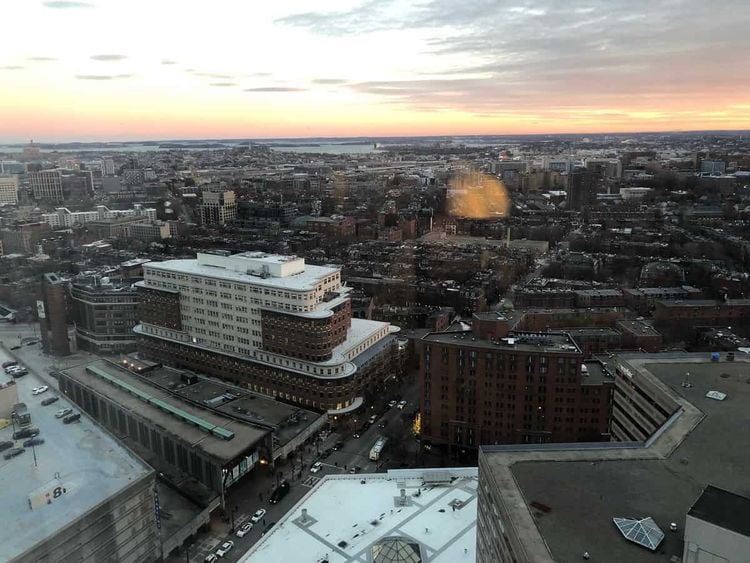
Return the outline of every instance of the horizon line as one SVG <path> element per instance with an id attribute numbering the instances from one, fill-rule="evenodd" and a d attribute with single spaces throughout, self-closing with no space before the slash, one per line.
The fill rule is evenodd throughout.
<path id="1" fill-rule="evenodd" d="M 0 146 L 28 146 L 33 143 L 42 145 L 85 144 L 119 143 L 124 144 L 198 142 L 254 142 L 321 140 L 368 140 L 391 139 L 435 139 L 459 137 L 472 137 L 476 138 L 499 137 L 513 138 L 524 137 L 553 137 L 576 136 L 599 137 L 610 136 L 647 135 L 672 135 L 728 133 L 740 135 L 744 133 L 750 134 L 750 129 L 696 129 L 676 130 L 656 130 L 597 132 L 580 132 L 493 134 L 470 133 L 462 134 L 402 135 L 354 136 L 314 136 L 284 137 L 203 137 L 173 139 L 163 138 L 155 138 L 95 140 L 78 140 L 74 139 L 54 141 L 38 141 L 31 139 L 27 141 L 17 140 L 0 140 Z"/>

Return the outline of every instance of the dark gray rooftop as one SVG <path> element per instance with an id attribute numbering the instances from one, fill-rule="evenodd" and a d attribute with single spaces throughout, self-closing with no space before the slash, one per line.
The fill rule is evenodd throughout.
<path id="1" fill-rule="evenodd" d="M 708 486 L 698 500 L 689 511 L 689 515 L 726 529 L 734 531 L 745 536 L 750 536 L 750 498 L 743 496 L 712 486 Z"/>
<path id="2" fill-rule="evenodd" d="M 210 411 L 191 405 L 165 390 L 146 383 L 142 379 L 117 365 L 103 360 L 99 360 L 87 364 L 83 364 L 64 370 L 67 374 L 87 387 L 91 388 L 121 405 L 125 408 L 153 421 L 165 430 L 195 447 L 199 447 L 219 460 L 230 461 L 247 450 L 262 439 L 268 433 L 267 429 L 228 419 Z M 159 408 L 87 371 L 87 366 L 93 366 L 153 397 L 201 419 L 210 424 L 234 433 L 234 438 L 227 440 L 209 433 Z"/>
<path id="3" fill-rule="evenodd" d="M 488 340 L 475 337 L 471 331 L 453 331 L 449 332 L 434 332 L 428 334 L 422 339 L 427 342 L 435 342 L 460 346 L 468 346 L 496 350 L 515 350 L 529 352 L 548 352 L 580 354 L 580 350 L 573 340 L 565 333 L 548 333 L 526 332 L 510 333 L 507 338 L 496 341 Z"/>
<path id="4" fill-rule="evenodd" d="M 713 485 L 744 496 L 750 496 L 750 481 L 746 478 L 750 460 L 750 362 L 709 362 L 704 354 L 625 354 L 609 362 L 625 361 L 634 369 L 651 372 L 656 379 L 655 384 L 663 387 L 681 404 L 683 412 L 649 442 L 628 444 L 558 445 L 553 449 L 533 448 L 511 452 L 500 447 L 483 447 L 483 453 L 504 495 L 513 503 L 519 497 L 522 503 L 514 506 L 511 517 L 529 547 L 537 555 L 548 553 L 538 561 L 575 561 L 587 550 L 593 561 L 625 561 L 629 562 L 668 561 L 672 555 L 682 556 L 682 535 L 686 515 L 707 485 Z M 644 517 L 651 516 L 667 535 L 657 552 L 651 552 L 624 539 L 611 521 L 613 517 Z M 723 402 L 704 396 L 712 390 L 728 394 Z M 522 507 L 533 502 L 550 507 L 548 512 Z M 670 522 L 678 523 L 678 533 L 669 532 Z M 692 387 L 682 388 L 686 372 Z"/>

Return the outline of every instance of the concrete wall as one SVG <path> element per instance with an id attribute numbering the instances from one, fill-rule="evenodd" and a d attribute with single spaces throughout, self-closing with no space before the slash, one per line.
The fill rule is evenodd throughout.
<path id="1" fill-rule="evenodd" d="M 161 558 L 161 547 L 155 522 L 154 503 L 154 475 L 153 471 L 109 499 L 87 514 L 75 520 L 55 534 L 12 561 L 50 563 L 97 563 L 115 560 L 119 563 L 145 563 L 155 561 Z M 39 526 L 45 523 L 40 519 Z"/>
<path id="2" fill-rule="evenodd" d="M 742 535 L 688 515 L 686 519 L 685 536 L 684 535 L 685 544 L 683 558 L 683 563 L 740 563 L 748 561 L 750 550 L 750 537 Z"/>

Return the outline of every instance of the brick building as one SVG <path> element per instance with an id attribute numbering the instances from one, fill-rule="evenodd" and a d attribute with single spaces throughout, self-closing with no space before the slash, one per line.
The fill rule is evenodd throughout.
<path id="1" fill-rule="evenodd" d="M 421 433 L 423 441 L 455 450 L 473 449 L 482 444 L 567 442 L 608 440 L 613 382 L 601 369 L 583 367 L 584 355 L 572 339 L 565 333 L 509 333 L 507 337 L 481 338 L 477 327 L 473 331 L 429 333 L 421 341 L 420 381 Z"/>

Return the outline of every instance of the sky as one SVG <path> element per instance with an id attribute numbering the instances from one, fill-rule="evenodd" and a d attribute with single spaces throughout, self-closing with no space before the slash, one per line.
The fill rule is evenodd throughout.
<path id="1" fill-rule="evenodd" d="M 750 2 L 746 0 L 535 0 L 364 0 L 276 0 L 272 2 L 240 0 L 2 0 L 4 23 L 0 38 L 0 142 L 168 139 L 558 133 L 750 129 Z"/>

